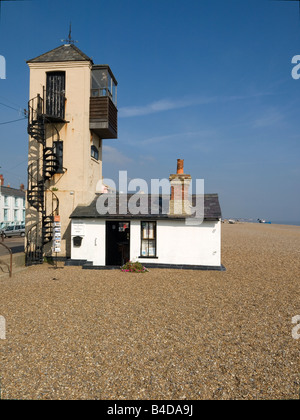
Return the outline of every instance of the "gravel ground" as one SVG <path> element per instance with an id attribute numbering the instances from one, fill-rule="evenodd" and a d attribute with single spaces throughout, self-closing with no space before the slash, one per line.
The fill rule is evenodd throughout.
<path id="1" fill-rule="evenodd" d="M 0 369 L 2 398 L 7 399 L 260 399 L 298 399 L 300 387 L 300 341 L 292 338 L 292 317 L 300 314 L 299 282 L 300 227 L 252 224 L 222 224 L 223 250 L 222 263 L 227 267 L 227 272 L 215 272 L 154 269 L 144 274 L 123 273 L 118 271 L 90 271 L 75 267 L 66 267 L 56 270 L 47 265 L 29 268 L 14 275 L 13 279 L 0 277 L 0 315 L 5 317 L 7 325 L 6 340 L 0 340 Z"/>

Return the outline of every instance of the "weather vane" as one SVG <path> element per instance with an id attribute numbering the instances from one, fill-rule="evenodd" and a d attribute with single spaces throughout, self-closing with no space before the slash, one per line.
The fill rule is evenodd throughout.
<path id="1" fill-rule="evenodd" d="M 68 38 L 65 40 L 63 39 L 60 41 L 68 44 L 74 44 L 75 42 L 79 42 L 74 40 L 73 41 L 71 33 L 72 31 L 71 23 L 70 22 L 69 33 Z"/>

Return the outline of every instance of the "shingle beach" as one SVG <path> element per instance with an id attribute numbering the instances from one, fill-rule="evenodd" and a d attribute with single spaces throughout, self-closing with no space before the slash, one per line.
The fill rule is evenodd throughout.
<path id="1" fill-rule="evenodd" d="M 0 315 L 6 319 L 6 340 L 0 340 L 0 363 L 1 399 L 143 399 L 175 400 L 230 399 L 298 399 L 300 390 L 300 341 L 292 338 L 292 318 L 300 313 L 300 227 L 292 226 L 241 223 L 232 225 L 222 223 L 222 263 L 226 268 L 226 272 L 161 269 L 152 269 L 145 274 L 127 273 L 115 270 L 83 270 L 79 267 L 66 267 L 55 269 L 48 265 L 30 267 L 14 274 L 12 280 L 7 276 L 0 277 Z"/>

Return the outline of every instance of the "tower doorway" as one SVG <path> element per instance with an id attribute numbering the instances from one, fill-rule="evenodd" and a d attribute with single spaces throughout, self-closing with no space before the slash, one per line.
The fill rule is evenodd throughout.
<path id="1" fill-rule="evenodd" d="M 47 116 L 50 116 L 55 118 L 64 119 L 65 115 L 65 72 L 58 71 L 56 72 L 47 72 L 46 91 L 46 112 Z"/>

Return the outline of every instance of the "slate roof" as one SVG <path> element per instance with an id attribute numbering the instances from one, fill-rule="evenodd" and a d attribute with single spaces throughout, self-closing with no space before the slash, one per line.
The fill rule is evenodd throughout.
<path id="1" fill-rule="evenodd" d="M 0 189 L 0 194 L 4 196 L 11 196 L 16 197 L 25 198 L 25 191 L 12 188 L 3 186 L 1 186 Z"/>
<path id="2" fill-rule="evenodd" d="M 58 47 L 37 57 L 27 61 L 27 63 L 55 62 L 78 61 L 89 61 L 93 63 L 92 59 L 82 52 L 79 48 L 72 44 L 66 44 Z"/>
<path id="3" fill-rule="evenodd" d="M 125 196 L 121 194 L 116 194 L 116 212 L 114 212 L 113 204 L 110 206 L 108 214 L 100 214 L 97 210 L 97 201 L 100 196 L 107 199 L 106 206 L 109 201 L 108 198 L 110 194 L 97 194 L 90 205 L 86 206 L 77 206 L 69 218 L 84 218 L 127 219 L 139 219 L 143 218 L 154 219 L 184 219 L 191 216 L 186 216 L 182 215 L 178 216 L 171 216 L 167 214 L 169 201 L 169 196 L 148 195 L 142 194 L 127 194 L 126 212 L 122 212 L 120 206 L 120 198 Z M 217 220 L 221 218 L 221 210 L 218 197 L 218 194 L 204 194 L 204 220 Z M 128 202 L 134 195 L 139 198 L 140 210 L 139 214 L 133 214 L 128 211 Z M 192 195 L 192 204 L 195 208 L 198 196 Z M 111 203 L 114 203 L 112 195 L 111 194 L 112 199 Z"/>

